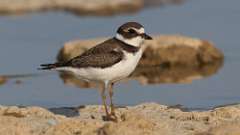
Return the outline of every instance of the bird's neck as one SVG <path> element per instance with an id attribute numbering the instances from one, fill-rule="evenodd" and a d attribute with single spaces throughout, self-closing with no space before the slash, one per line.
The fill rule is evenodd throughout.
<path id="1" fill-rule="evenodd" d="M 118 40 L 116 41 L 120 43 L 118 45 L 125 51 L 131 53 L 135 53 L 139 51 L 140 49 L 141 51 L 141 46 L 138 47 L 134 46 L 131 45 L 126 43 L 127 42 L 122 42 L 124 41 L 117 39 L 119 38 L 114 37 L 115 40 Z"/>

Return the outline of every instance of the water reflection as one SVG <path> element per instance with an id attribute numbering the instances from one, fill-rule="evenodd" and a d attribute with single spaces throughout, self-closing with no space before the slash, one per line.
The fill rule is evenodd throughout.
<path id="1" fill-rule="evenodd" d="M 223 63 L 223 61 L 217 61 L 214 63 L 208 64 L 197 67 L 179 66 L 168 66 L 164 65 L 156 66 L 138 66 L 128 79 L 122 80 L 122 82 L 124 82 L 132 80 L 136 80 L 142 85 L 153 85 L 167 83 L 191 83 L 193 80 L 200 79 L 211 76 L 217 73 L 218 70 L 222 67 Z M 72 74 L 68 72 L 59 72 L 59 76 L 63 81 L 64 84 L 77 87 L 84 88 L 93 88 L 97 86 L 95 85 L 97 84 L 77 79 L 73 74 Z M 41 76 L 49 74 L 50 73 L 42 73 L 36 74 L 38 73 L 31 73 L 33 74 L 29 74 L 7 75 L 0 75 L 0 85 L 4 85 L 5 84 L 10 80 L 14 80 L 15 84 L 21 84 L 23 83 L 23 79 Z"/>
<path id="2" fill-rule="evenodd" d="M 149 67 L 142 66 L 138 66 L 131 76 L 127 79 L 123 80 L 123 82 L 125 82 L 131 80 L 136 80 L 142 85 L 153 85 L 167 83 L 191 83 L 193 80 L 200 79 L 216 74 L 218 70 L 222 67 L 223 63 L 223 61 L 217 61 L 214 63 L 208 64 L 197 67 L 177 66 L 167 66 L 163 65 L 157 66 L 147 66 Z M 61 72 L 59 77 L 63 80 L 64 84 L 82 88 L 92 88 L 97 86 L 93 83 L 80 80 L 70 73 L 66 72 Z"/>
<path id="3" fill-rule="evenodd" d="M 0 76 L 0 85 L 2 85 L 6 83 L 8 79 L 6 79 L 8 78 L 4 76 Z"/>
<path id="4" fill-rule="evenodd" d="M 167 4 L 170 4 L 177 5 L 181 4 L 185 2 L 185 0 L 145 0 L 144 3 L 144 7 L 154 7 L 163 6 Z"/>
<path id="5" fill-rule="evenodd" d="M 23 79 L 36 77 L 44 75 L 47 75 L 45 74 L 34 73 L 30 73 L 28 74 L 17 74 L 13 75 L 15 74 L 11 75 L 0 75 L 0 86 L 3 85 L 7 84 L 10 80 L 14 80 L 14 83 L 17 84 L 21 84 L 23 83 Z"/>

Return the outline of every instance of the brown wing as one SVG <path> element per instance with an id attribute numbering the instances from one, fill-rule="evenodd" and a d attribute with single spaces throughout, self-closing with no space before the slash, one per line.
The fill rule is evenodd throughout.
<path id="1" fill-rule="evenodd" d="M 116 63 L 117 63 L 123 59 L 123 52 L 119 51 L 119 47 L 116 43 L 114 39 L 110 39 L 97 46 L 94 47 L 88 50 L 81 55 L 74 58 L 62 65 L 64 66 L 68 66 L 80 68 L 85 67 L 98 67 L 103 68 L 114 65 Z"/>

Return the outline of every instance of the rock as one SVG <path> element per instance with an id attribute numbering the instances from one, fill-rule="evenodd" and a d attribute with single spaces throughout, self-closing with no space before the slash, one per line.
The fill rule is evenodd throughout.
<path id="1" fill-rule="evenodd" d="M 240 124 L 238 121 L 237 123 L 233 123 L 223 124 L 219 126 L 212 128 L 208 131 L 206 132 L 198 133 L 195 135 L 239 135 L 240 133 Z"/>
<path id="2" fill-rule="evenodd" d="M 54 118 L 55 116 L 51 113 L 45 109 L 38 107 L 23 107 L 12 106 L 8 107 L 1 107 L 0 110 L 0 114 L 6 116 L 20 117 L 18 118 L 25 117 L 33 116 L 35 117 L 50 118 Z"/>
<path id="3" fill-rule="evenodd" d="M 213 43 L 207 41 L 189 37 L 177 35 L 173 35 L 167 36 L 168 35 L 163 35 L 161 36 L 155 37 L 153 41 L 146 42 L 147 47 L 144 54 L 143 53 L 143 58 L 140 64 L 144 65 L 157 66 L 155 65 L 174 66 L 181 66 L 196 67 L 201 66 L 205 64 L 212 64 L 216 62 L 224 60 L 223 59 L 223 55 L 221 51 L 214 47 Z"/>
<path id="4" fill-rule="evenodd" d="M 63 9 L 72 12 L 76 14 L 83 15 L 112 15 L 120 13 L 128 13 L 135 12 L 139 10 L 143 7 L 143 0 L 91 0 L 85 1 L 87 0 L 67 0 L 69 1 L 63 0 L 54 0 L 57 1 L 58 8 Z"/>
<path id="5" fill-rule="evenodd" d="M 194 38 L 184 36 L 176 35 L 163 35 L 159 36 L 155 36 L 153 41 L 147 41 L 145 44 L 145 50 L 142 58 L 138 66 L 134 72 L 131 76 L 130 79 L 138 80 L 143 85 L 149 84 L 170 83 L 188 83 L 195 79 L 199 79 L 215 74 L 219 70 L 223 63 L 223 53 L 219 49 L 215 48 L 211 42 Z M 64 46 L 60 51 L 57 57 L 58 61 L 66 61 L 82 53 L 88 49 L 101 42 L 107 39 L 105 38 L 98 38 L 100 39 L 86 40 L 78 40 L 67 42 Z M 82 81 L 74 77 L 73 75 L 65 73 L 61 73 L 60 76 L 63 80 L 65 84 L 74 85 L 80 87 L 95 87 L 95 85 L 91 83 Z"/>
<path id="6" fill-rule="evenodd" d="M 129 13 L 136 12 L 141 10 L 145 7 L 152 7 L 161 6 L 169 4 L 179 4 L 184 3 L 182 2 L 186 0 L 86 0 L 34 0 L 1 0 L 0 3 L 0 14 L 20 14 L 30 12 L 42 11 L 51 10 L 59 10 L 68 11 L 77 15 L 114 15 L 124 13 Z"/>
<path id="7" fill-rule="evenodd" d="M 25 12 L 29 12 L 43 10 L 48 10 L 52 8 L 54 2 L 51 0 L 40 0 L 42 1 L 36 0 L 1 0 L 0 3 L 0 13 L 3 14 L 8 14 L 15 13 L 20 14 Z"/>
<path id="8" fill-rule="evenodd" d="M 26 107 L 8 106 L 10 107 L 5 106 L 1 106 L 0 109 L 0 134 L 3 135 L 39 135 L 51 126 L 58 123 L 58 121 L 60 121 L 66 116 L 62 116 L 56 115 L 50 112 L 45 109 L 38 107 Z"/>
<path id="9" fill-rule="evenodd" d="M 35 134 L 31 134 L 31 129 L 30 125 L 27 124 L 21 121 L 14 118 L 8 117 L 2 117 L 1 115 L 0 121 L 1 125 L 0 123 L 0 134 L 3 135 L 37 135 Z"/>
<path id="10" fill-rule="evenodd" d="M 121 121 L 118 123 L 109 123 L 104 125 L 99 131 L 100 133 L 104 133 L 108 135 L 150 135 L 165 134 L 167 133 L 165 129 L 159 130 L 155 123 L 145 118 L 138 114 L 130 112 L 126 112 L 121 115 Z M 130 130 L 125 130 L 127 129 L 132 129 Z"/>
<path id="11" fill-rule="evenodd" d="M 87 121 L 75 119 L 71 118 L 73 119 L 67 119 L 56 125 L 51 127 L 45 131 L 47 132 L 41 135 L 99 135 L 98 133 L 98 129 L 99 129 L 103 126 L 103 122 L 93 121 L 91 120 Z"/>
<path id="12" fill-rule="evenodd" d="M 39 11 L 52 10 L 63 10 L 72 12 L 76 14 L 87 15 L 111 15 L 119 13 L 132 12 L 134 12 L 140 10 L 143 6 L 143 0 L 86 0 L 34 0 L 1 0 L 0 3 L 0 14 L 19 14 L 27 12 Z"/>
<path id="13" fill-rule="evenodd" d="M 45 109 L 38 107 L 22 107 L 0 106 L 0 134 L 9 135 L 13 134 L 24 135 L 97 135 L 127 135 L 131 134 L 140 135 L 157 135 L 161 134 L 168 135 L 210 135 L 236 135 L 240 133 L 240 104 L 221 107 L 206 111 L 195 111 L 187 112 L 177 108 L 161 105 L 154 103 L 145 103 L 135 106 L 130 106 L 119 108 L 117 110 L 118 122 L 103 121 L 102 117 L 104 114 L 104 110 L 102 106 L 94 105 L 84 106 L 86 107 L 75 108 L 79 113 L 80 115 L 69 117 L 65 117 L 64 113 L 69 114 L 64 107 L 62 115 L 54 114 Z M 60 107 L 57 111 L 61 111 Z M 7 111 L 9 115 L 5 115 Z M 16 115 L 14 114 L 19 114 L 22 116 Z"/>

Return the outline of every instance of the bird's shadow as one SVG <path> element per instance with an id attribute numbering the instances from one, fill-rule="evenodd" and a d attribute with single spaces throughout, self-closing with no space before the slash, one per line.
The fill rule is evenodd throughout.
<path id="1" fill-rule="evenodd" d="M 80 115 L 79 110 L 80 109 L 85 108 L 84 104 L 83 106 L 75 107 L 66 107 L 52 108 L 48 108 L 49 111 L 55 114 L 67 116 L 65 117 L 75 117 Z"/>
<path id="2" fill-rule="evenodd" d="M 87 106 L 83 105 L 80 105 L 82 106 L 74 107 L 64 107 L 52 108 L 48 108 L 49 111 L 57 115 L 63 115 L 67 117 L 75 117 L 80 116 L 80 112 L 78 111 L 81 109 L 83 109 Z M 191 111 L 191 109 L 191 108 L 187 108 L 182 105 L 178 105 L 180 104 L 176 105 L 173 105 L 168 107 L 168 109 L 174 108 L 175 109 L 180 109 L 182 111 L 187 112 Z M 117 108 L 126 108 L 126 106 L 117 106 Z M 195 109 L 192 108 L 192 111 L 193 110 L 197 109 L 197 108 L 193 108 Z M 198 109 L 198 110 L 202 110 L 200 109 L 198 107 Z"/>
<path id="3" fill-rule="evenodd" d="M 86 106 L 84 105 L 80 105 L 82 106 L 74 107 L 62 107 L 52 108 L 48 108 L 48 110 L 56 115 L 63 115 L 67 117 L 76 117 L 81 115 L 79 111 L 80 109 L 84 109 Z M 117 109 L 118 108 L 125 108 L 127 107 L 123 105 L 119 105 L 114 107 Z"/>

